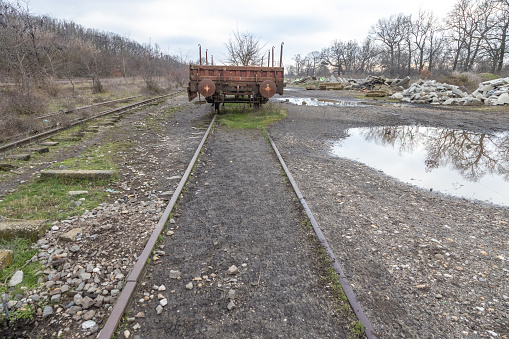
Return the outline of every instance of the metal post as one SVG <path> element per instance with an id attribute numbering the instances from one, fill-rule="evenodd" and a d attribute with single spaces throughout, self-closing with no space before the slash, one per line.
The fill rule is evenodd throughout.
<path id="1" fill-rule="evenodd" d="M 280 67 L 284 67 L 282 66 L 282 62 L 283 48 L 284 42 L 282 42 L 281 45 L 280 61 Z"/>

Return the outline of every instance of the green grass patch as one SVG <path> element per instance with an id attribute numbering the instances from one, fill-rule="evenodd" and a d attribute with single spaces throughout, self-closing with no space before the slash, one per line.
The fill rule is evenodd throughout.
<path id="1" fill-rule="evenodd" d="M 38 273 L 40 272 L 41 266 L 38 262 L 30 263 L 25 266 L 23 265 L 39 252 L 31 247 L 32 242 L 28 239 L 15 239 L 10 241 L 0 240 L 0 248 L 13 251 L 13 262 L 6 268 L 0 271 L 0 293 L 8 292 L 10 295 L 23 294 L 22 287 L 27 287 L 28 289 L 32 289 L 38 286 L 37 279 L 38 281 Z M 7 284 L 4 284 L 5 280 L 8 283 L 13 274 L 21 268 L 24 273 L 23 282 L 8 291 Z"/>
<path id="2" fill-rule="evenodd" d="M 19 187 L 17 191 L 7 196 L 0 203 L 0 215 L 9 218 L 17 219 L 56 220 L 61 220 L 73 215 L 80 214 L 84 211 L 96 208 L 106 195 L 105 188 L 108 184 L 108 181 L 103 181 L 91 182 L 84 180 L 61 180 L 53 178 L 43 180 L 39 179 L 29 184 Z M 85 191 L 89 192 L 81 202 L 81 206 L 77 202 L 82 196 L 74 197 L 68 195 L 68 191 Z"/>
<path id="3" fill-rule="evenodd" d="M 17 191 L 6 196 L 0 203 L 0 215 L 8 218 L 50 220 L 61 220 L 73 215 L 81 214 L 86 210 L 91 210 L 95 208 L 103 201 L 109 193 L 105 191 L 109 184 L 109 180 L 90 181 L 86 180 L 64 180 L 56 178 L 49 178 L 45 179 L 38 179 L 18 187 Z M 117 170 L 114 160 L 114 156 L 131 145 L 127 142 L 105 144 L 98 147 L 88 149 L 85 153 L 53 165 L 53 169 Z M 68 191 L 89 191 L 86 195 L 72 197 L 68 195 Z M 85 199 L 78 202 L 81 197 Z"/>
<path id="4" fill-rule="evenodd" d="M 494 80 L 499 78 L 500 77 L 494 74 L 488 73 L 478 73 L 480 74 L 476 74 L 481 78 L 482 82 L 487 81 L 489 81 Z"/>
<path id="5" fill-rule="evenodd" d="M 264 105 L 261 109 L 255 110 L 251 107 L 245 104 L 228 104 L 224 106 L 224 114 L 218 116 L 217 121 L 223 125 L 236 129 L 263 129 L 272 123 L 284 119 L 286 116 L 286 111 L 278 108 L 270 104 Z"/>

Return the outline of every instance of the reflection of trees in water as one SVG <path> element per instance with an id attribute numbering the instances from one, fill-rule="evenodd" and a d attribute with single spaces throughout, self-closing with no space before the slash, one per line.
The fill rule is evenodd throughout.
<path id="1" fill-rule="evenodd" d="M 439 166 L 450 166 L 462 174 L 467 180 L 476 181 L 488 173 L 501 175 L 505 180 L 509 180 L 509 133 L 503 133 L 491 135 L 464 131 L 414 126 L 399 126 L 395 127 L 380 127 L 368 128 L 363 134 L 365 139 L 384 146 L 392 146 L 400 152 L 412 152 L 419 147 L 424 147 L 427 153 L 425 163 L 426 171 L 430 171 Z"/>

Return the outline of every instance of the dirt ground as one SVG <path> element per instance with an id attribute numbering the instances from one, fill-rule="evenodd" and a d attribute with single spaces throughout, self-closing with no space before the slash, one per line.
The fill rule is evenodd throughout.
<path id="1" fill-rule="evenodd" d="M 484 132 L 509 131 L 509 113 L 487 112 L 382 103 L 368 106 L 299 106 L 287 103 L 277 104 L 286 109 L 288 117 L 268 128 L 380 338 L 446 338 L 509 337 L 509 255 L 509 208 L 451 197 L 410 186 L 357 162 L 330 156 L 330 141 L 346 137 L 349 127 L 420 125 Z M 326 287 L 322 286 L 314 252 L 301 225 L 303 215 L 263 135 L 257 131 L 236 131 L 217 126 L 209 140 L 178 207 L 169 231 L 160 244 L 160 258 L 153 263 L 122 328 L 139 337 L 347 337 L 349 323 L 335 309 Z M 69 250 L 58 239 L 59 233 L 78 226 L 93 235 L 96 229 L 108 226 L 107 236 L 81 240 L 79 256 L 69 253 L 71 275 L 90 264 L 102 271 L 111 263 L 126 276 L 161 211 L 164 192 L 174 189 L 203 132 L 202 128 L 210 118 L 208 107 L 189 104 L 184 97 L 128 115 L 112 131 L 118 140 L 127 137 L 137 143 L 133 151 L 118 155 L 121 179 L 111 200 L 85 218 L 70 218 L 59 231 L 51 231 L 45 236 L 51 249 Z M 64 294 L 53 315 L 45 319 L 38 318 L 34 328 L 11 332 L 12 337 L 43 337 L 62 331 L 64 337 L 86 337 L 79 327 L 84 320 L 80 315 L 67 316 L 66 305 L 74 299 Z M 309 96 L 343 100 L 352 98 L 352 93 L 340 91 L 300 91 L 290 89 L 278 99 Z M 7 194 L 21 180 L 29 180 L 47 164 L 38 165 L 22 169 L 19 177 L 0 184 L 0 194 Z M 156 129 L 136 122 L 176 105 L 183 106 Z M 88 144 L 81 144 L 48 156 L 48 164 L 83 152 Z M 111 309 L 101 306 L 95 309 L 94 319 L 100 327 Z M 90 145 L 112 140 L 104 133 L 87 141 Z M 157 314 L 158 294 L 167 300 L 161 314 Z M 240 270 L 237 274 L 227 274 L 233 264 Z M 92 278 L 107 280 L 109 274 Z M 103 251 L 93 251 L 99 245 Z M 185 288 L 192 281 L 192 289 Z"/>
<path id="2" fill-rule="evenodd" d="M 467 337 L 507 337 L 509 333 L 509 239 L 508 231 L 509 208 L 451 197 L 410 186 L 357 162 L 329 155 L 331 141 L 346 137 L 349 127 L 417 125 L 467 130 L 486 133 L 509 130 L 509 115 L 505 112 L 486 112 L 432 107 L 385 104 L 378 106 L 313 107 L 284 104 L 288 114 L 287 119 L 272 126 L 269 130 L 302 191 L 325 235 L 354 287 L 356 293 L 380 337 L 452 338 Z M 349 98 L 346 92 L 302 91 L 287 91 L 287 97 L 319 97 L 343 100 Z"/>

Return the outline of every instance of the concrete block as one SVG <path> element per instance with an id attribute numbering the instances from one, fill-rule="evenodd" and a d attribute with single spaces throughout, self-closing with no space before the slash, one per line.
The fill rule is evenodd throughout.
<path id="1" fill-rule="evenodd" d="M 42 220 L 31 220 L 9 219 L 0 219 L 0 238 L 6 240 L 11 240 L 17 238 L 26 238 L 31 240 L 35 242 L 37 240 L 44 234 L 48 227 L 46 221 Z"/>
<path id="2" fill-rule="evenodd" d="M 117 173 L 113 170 L 48 170 L 41 172 L 41 178 L 58 178 L 65 179 L 88 180 L 95 180 L 110 179 Z"/>

